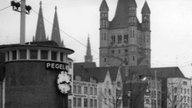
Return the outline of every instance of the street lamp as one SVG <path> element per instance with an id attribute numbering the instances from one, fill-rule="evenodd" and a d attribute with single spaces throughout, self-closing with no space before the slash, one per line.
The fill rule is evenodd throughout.
<path id="1" fill-rule="evenodd" d="M 149 95 L 150 91 L 148 86 L 148 78 L 147 77 L 143 75 L 140 75 L 139 74 L 138 79 L 136 82 L 133 78 L 132 80 L 132 77 L 129 73 L 130 77 L 129 79 L 130 81 L 128 83 L 129 86 L 127 87 L 129 87 L 127 92 L 128 102 L 128 106 L 127 104 L 128 108 L 133 108 L 133 102 L 137 100 L 135 99 L 138 99 L 138 95 L 139 97 L 143 91 L 145 91 L 143 96 L 144 98 L 145 94 Z M 142 84 L 144 88 L 139 90 L 140 91 L 136 91 L 138 89 L 134 88 L 133 88 L 133 83 L 135 83 L 139 84 L 140 82 Z M 135 89 L 136 92 L 136 93 L 140 93 L 134 96 L 133 89 Z M 147 85 L 144 85 L 145 81 L 147 84 Z M 136 84 L 134 84 L 135 87 Z"/>

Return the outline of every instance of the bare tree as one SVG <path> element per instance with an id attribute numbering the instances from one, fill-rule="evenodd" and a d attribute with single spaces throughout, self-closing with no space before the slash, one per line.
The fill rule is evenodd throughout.
<path id="1" fill-rule="evenodd" d="M 101 94 L 102 98 L 100 101 L 102 101 L 102 103 L 103 103 L 109 108 L 121 108 L 122 102 L 122 93 L 123 93 L 122 89 L 118 89 L 118 88 L 113 89 L 113 92 L 111 89 L 107 88 L 105 91 L 105 93 L 102 92 Z"/>
<path id="2" fill-rule="evenodd" d="M 181 79 L 177 79 L 175 80 L 169 80 L 167 86 L 167 90 L 168 88 L 167 93 L 167 104 L 168 108 L 181 108 L 182 106 L 181 102 L 182 104 L 183 97 L 181 96 L 182 86 L 182 81 Z"/>

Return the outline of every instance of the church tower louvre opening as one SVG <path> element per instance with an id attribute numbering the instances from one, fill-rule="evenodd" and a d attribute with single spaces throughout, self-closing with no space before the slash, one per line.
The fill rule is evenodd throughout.
<path id="1" fill-rule="evenodd" d="M 122 64 L 124 65 L 131 66 L 146 66 L 150 67 L 151 61 L 150 62 L 151 56 L 151 44 L 150 40 L 151 36 L 150 21 L 150 13 L 151 15 L 150 9 L 147 2 L 145 1 L 141 11 L 142 16 L 142 20 L 141 23 L 138 19 L 137 14 L 137 4 L 135 0 L 118 0 L 117 6 L 114 18 L 113 18 L 110 22 L 108 18 L 109 14 L 109 8 L 106 0 L 103 0 L 100 6 L 100 29 L 99 27 L 100 33 L 100 65 L 101 67 L 110 66 L 118 66 Z"/>

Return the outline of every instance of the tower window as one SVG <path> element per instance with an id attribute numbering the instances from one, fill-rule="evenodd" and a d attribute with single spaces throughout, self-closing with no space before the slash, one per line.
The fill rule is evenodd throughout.
<path id="1" fill-rule="evenodd" d="M 124 43 L 128 43 L 128 34 L 126 35 L 124 35 Z"/>
<path id="2" fill-rule="evenodd" d="M 115 36 L 113 36 L 115 35 L 111 36 L 111 40 L 114 45 L 115 41 Z"/>
<path id="3" fill-rule="evenodd" d="M 135 56 L 133 56 L 133 61 L 135 61 Z"/>
<path id="4" fill-rule="evenodd" d="M 121 43 L 122 39 L 122 36 L 120 35 L 118 35 L 118 43 Z"/>
<path id="5" fill-rule="evenodd" d="M 104 58 L 104 62 L 108 61 L 106 60 L 108 59 Z"/>

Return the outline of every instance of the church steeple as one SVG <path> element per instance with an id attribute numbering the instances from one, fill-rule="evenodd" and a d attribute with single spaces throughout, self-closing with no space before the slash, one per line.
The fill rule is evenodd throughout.
<path id="1" fill-rule="evenodd" d="M 89 37 L 88 36 L 87 45 L 87 49 L 85 57 L 85 62 L 92 62 L 91 48 L 90 43 Z"/>
<path id="2" fill-rule="evenodd" d="M 57 12 L 57 8 L 55 5 L 55 13 L 54 18 L 52 31 L 51 40 L 55 41 L 59 46 L 63 46 L 61 40 L 60 34 L 60 30 L 58 20 Z"/>
<path id="3" fill-rule="evenodd" d="M 148 13 L 149 15 L 151 13 L 150 9 L 146 0 L 142 9 L 142 12 L 140 13 L 144 14 Z"/>
<path id="4" fill-rule="evenodd" d="M 105 0 L 103 0 L 100 6 L 100 11 L 109 11 L 108 5 L 107 4 Z"/>
<path id="5" fill-rule="evenodd" d="M 40 6 L 39 10 L 38 19 L 37 23 L 36 34 L 33 41 L 46 41 L 46 35 L 45 30 L 43 17 L 42 6 L 42 2 L 40 2 Z"/>

